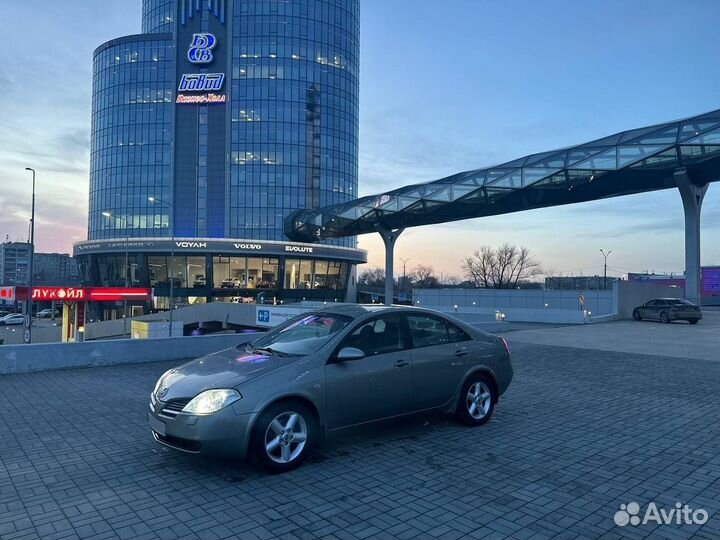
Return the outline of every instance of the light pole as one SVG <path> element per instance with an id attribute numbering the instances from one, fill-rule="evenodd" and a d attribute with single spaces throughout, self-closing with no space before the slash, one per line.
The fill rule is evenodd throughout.
<path id="1" fill-rule="evenodd" d="M 606 253 L 603 249 L 600 249 L 600 250 L 604 257 L 604 290 L 608 289 L 607 288 L 607 260 L 608 256 L 612 253 L 612 249 Z"/>
<path id="2" fill-rule="evenodd" d="M 129 237 L 128 222 L 125 218 L 118 216 L 114 216 L 110 211 L 105 211 L 101 213 L 106 218 L 119 220 L 124 223 L 125 233 L 125 265 L 124 274 L 125 288 L 129 288 Z M 123 338 L 127 333 L 127 320 L 128 316 L 127 307 L 127 300 L 123 299 L 123 315 L 124 319 L 123 328 Z"/>
<path id="3" fill-rule="evenodd" d="M 170 278 L 170 304 L 169 327 L 169 337 L 172 337 L 173 333 L 173 319 L 174 297 L 174 282 L 175 276 L 169 274 L 174 273 L 175 261 L 175 237 L 173 220 L 174 208 L 172 204 L 161 200 L 155 197 L 148 197 L 148 201 L 154 204 L 155 203 L 169 207 L 169 227 L 171 231 L 171 262 L 170 266 L 171 268 L 168 274 Z"/>
<path id="4" fill-rule="evenodd" d="M 26 328 L 24 334 L 24 341 L 28 344 L 32 342 L 32 322 L 34 273 L 34 252 L 35 246 L 34 242 L 35 220 L 35 186 L 36 172 L 33 168 L 27 167 L 24 170 L 32 172 L 32 194 L 31 217 L 30 240 L 29 268 L 28 285 L 29 292 L 28 307 L 28 311 L 26 319 Z"/>
<path id="5" fill-rule="evenodd" d="M 406 290 L 407 286 L 406 275 L 406 263 L 411 259 L 409 258 L 402 258 L 400 259 L 403 263 L 403 284 L 402 289 L 407 292 Z"/>

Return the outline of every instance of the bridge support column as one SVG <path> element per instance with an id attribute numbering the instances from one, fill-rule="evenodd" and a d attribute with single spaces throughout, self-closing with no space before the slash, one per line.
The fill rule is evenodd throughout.
<path id="1" fill-rule="evenodd" d="M 686 170 L 682 170 L 674 173 L 674 178 L 682 199 L 685 222 L 685 298 L 699 306 L 701 302 L 700 279 L 701 270 L 700 248 L 700 222 L 702 203 L 709 184 L 698 186 L 692 183 Z"/>
<path id="2" fill-rule="evenodd" d="M 378 225 L 377 229 L 384 243 L 386 255 L 385 260 L 385 305 L 390 305 L 393 303 L 394 289 L 394 249 L 396 241 L 405 228 L 398 229 L 394 231 L 386 229 Z"/>

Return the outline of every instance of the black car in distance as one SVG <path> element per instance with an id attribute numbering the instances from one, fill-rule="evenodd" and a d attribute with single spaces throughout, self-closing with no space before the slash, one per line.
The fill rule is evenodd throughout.
<path id="1" fill-rule="evenodd" d="M 664 323 L 669 323 L 675 320 L 683 320 L 687 321 L 691 324 L 695 324 L 702 319 L 702 314 L 700 307 L 686 300 L 671 298 L 660 298 L 651 300 L 642 305 L 635 308 L 633 312 L 633 318 L 637 321 L 645 319 L 651 319 L 658 320 Z"/>

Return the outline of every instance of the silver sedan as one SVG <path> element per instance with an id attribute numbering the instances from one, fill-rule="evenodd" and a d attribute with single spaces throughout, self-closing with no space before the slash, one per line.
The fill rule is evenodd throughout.
<path id="1" fill-rule="evenodd" d="M 501 395 L 506 391 L 514 374 L 506 341 L 432 310 L 404 307 L 345 305 L 299 315 L 249 343 L 200 358 L 162 374 L 151 395 L 148 419 L 155 441 L 185 452 L 226 455 L 242 458 L 253 456 L 267 470 L 276 474 L 298 467 L 323 436 L 337 429 L 434 409 L 454 413 L 460 422 L 471 427 L 487 423 Z"/>

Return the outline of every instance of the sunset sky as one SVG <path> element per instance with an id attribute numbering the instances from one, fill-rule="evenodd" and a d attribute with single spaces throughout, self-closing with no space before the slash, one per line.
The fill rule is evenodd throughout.
<path id="1" fill-rule="evenodd" d="M 720 42 L 717 38 L 720 1 L 576 1 L 362 0 L 360 183 L 361 196 L 443 177 L 459 171 L 497 164 L 531 153 L 572 145 L 628 129 L 671 120 L 720 108 Z M 86 239 L 92 50 L 101 43 L 121 35 L 140 33 L 140 0 L 119 2 L 26 0 L 3 5 L 4 35 L 0 69 L 0 235 L 15 240 L 26 240 L 30 207 L 30 174 L 23 169 L 30 165 L 38 170 L 36 237 L 39 251 L 71 251 L 72 243 Z M 397 243 L 397 258 L 409 258 L 408 267 L 429 263 L 439 271 L 460 276 L 460 259 L 479 247 L 509 242 L 529 247 L 548 270 L 576 275 L 602 273 L 601 249 L 610 250 L 611 276 L 633 271 L 683 271 L 683 216 L 679 195 L 672 190 L 648 194 L 407 230 Z M 706 197 L 703 213 L 703 264 L 720 264 L 720 185 L 712 185 Z M 359 237 L 359 246 L 370 251 L 370 265 L 383 264 L 382 242 L 375 235 Z"/>

